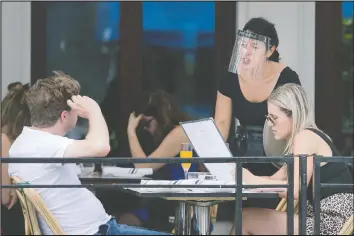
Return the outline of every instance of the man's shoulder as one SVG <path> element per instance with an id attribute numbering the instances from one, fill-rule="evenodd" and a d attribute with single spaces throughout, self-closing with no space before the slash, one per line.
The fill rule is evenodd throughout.
<path id="1" fill-rule="evenodd" d="M 67 146 L 73 140 L 66 137 L 60 136 L 45 132 L 39 132 L 33 131 L 35 132 L 25 132 L 21 133 L 18 137 L 13 143 L 9 151 L 10 156 L 22 156 L 28 154 L 35 153 L 37 156 L 41 153 L 45 155 L 50 155 L 53 151 L 53 155 L 57 150 Z"/>
<path id="2" fill-rule="evenodd" d="M 64 142 L 70 140 L 69 138 L 59 135 L 44 131 L 28 128 L 27 129 L 23 131 L 19 137 L 20 137 L 22 142 L 33 140 L 40 140 L 43 142 L 59 142 L 63 141 Z"/>
<path id="3" fill-rule="evenodd" d="M 23 142 L 22 136 L 22 132 L 14 141 L 11 145 L 9 151 L 9 156 L 12 157 L 16 156 L 17 152 L 18 151 L 24 148 L 25 147 L 23 146 L 27 144 L 24 142 Z M 23 145 L 22 143 L 24 143 L 24 145 Z"/>

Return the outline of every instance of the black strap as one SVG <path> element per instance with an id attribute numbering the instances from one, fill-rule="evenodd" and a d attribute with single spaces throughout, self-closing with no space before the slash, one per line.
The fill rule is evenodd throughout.
<path id="1" fill-rule="evenodd" d="M 308 128 L 306 129 L 310 130 L 315 133 L 323 139 L 330 147 L 332 151 L 332 155 L 335 156 L 339 156 L 341 155 L 340 152 L 330 139 L 322 132 L 317 129 L 313 128 Z"/>

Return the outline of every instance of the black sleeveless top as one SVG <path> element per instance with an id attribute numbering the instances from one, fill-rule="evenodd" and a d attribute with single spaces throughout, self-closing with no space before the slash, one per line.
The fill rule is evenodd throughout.
<path id="1" fill-rule="evenodd" d="M 232 99 L 232 104 L 233 116 L 239 120 L 241 125 L 255 125 L 263 127 L 265 122 L 265 116 L 267 113 L 267 101 L 259 102 L 251 102 L 246 99 L 243 95 L 240 87 L 238 75 L 228 71 L 224 70 L 221 76 L 218 87 L 218 91 L 224 95 Z M 301 84 L 297 73 L 288 67 L 285 67 L 280 73 L 278 80 L 274 88 L 275 89 L 280 86 L 288 83 L 292 83 Z"/>
<path id="2" fill-rule="evenodd" d="M 320 183 L 330 183 L 353 184 L 353 173 L 351 173 L 346 163 L 342 162 L 334 163 L 330 162 L 320 168 Z M 337 193 L 353 193 L 353 189 L 347 188 L 321 188 L 321 194 L 320 198 L 321 200 Z M 319 136 L 328 144 L 332 151 L 332 156 L 339 156 L 341 155 L 339 151 L 332 142 L 325 134 L 318 130 L 311 128 L 307 128 Z M 312 205 L 313 202 L 313 188 L 312 177 L 307 189 L 307 198 Z"/>

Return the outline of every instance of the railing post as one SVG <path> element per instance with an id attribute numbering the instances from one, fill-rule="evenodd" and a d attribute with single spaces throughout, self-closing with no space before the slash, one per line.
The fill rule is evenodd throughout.
<path id="1" fill-rule="evenodd" d="M 307 155 L 300 155 L 299 157 L 300 179 L 299 183 L 300 183 L 299 205 L 299 211 L 300 209 L 299 216 L 299 234 L 302 235 L 306 235 L 306 227 L 307 207 Z"/>
<path id="2" fill-rule="evenodd" d="M 287 165 L 288 180 L 287 197 L 287 227 L 288 235 L 294 235 L 294 156 L 289 162 L 288 160 Z"/>
<path id="3" fill-rule="evenodd" d="M 236 168 L 236 185 L 237 185 L 235 190 L 236 190 L 236 197 L 235 212 L 236 210 L 235 219 L 236 235 L 242 235 L 242 190 L 242 165 L 243 165 L 242 161 L 235 160 Z"/>
<path id="4" fill-rule="evenodd" d="M 314 170 L 312 184 L 313 182 L 313 202 L 314 214 L 313 218 L 314 224 L 314 235 L 319 235 L 320 233 L 320 220 L 321 222 L 320 215 L 320 207 L 321 191 L 320 172 L 320 168 L 321 160 L 316 157 L 318 156 L 314 156 L 313 161 Z"/>

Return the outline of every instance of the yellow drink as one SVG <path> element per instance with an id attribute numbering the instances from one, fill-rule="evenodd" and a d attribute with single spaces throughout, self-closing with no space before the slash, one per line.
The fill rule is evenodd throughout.
<path id="1" fill-rule="evenodd" d="M 182 143 L 181 145 L 180 154 L 180 158 L 192 158 L 193 156 L 193 149 L 191 144 L 189 143 Z M 190 166 L 191 168 L 191 163 L 181 163 L 181 165 L 184 171 L 185 177 L 186 180 L 187 178 L 187 174 L 189 170 Z"/>
<path id="2" fill-rule="evenodd" d="M 193 152 L 191 151 L 180 151 L 180 158 L 192 158 L 193 156 Z M 191 166 L 191 163 L 181 163 L 182 167 L 185 171 L 188 171 Z"/>

